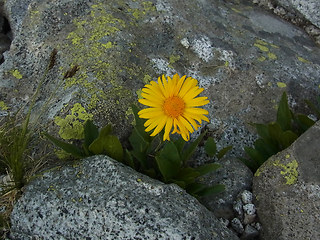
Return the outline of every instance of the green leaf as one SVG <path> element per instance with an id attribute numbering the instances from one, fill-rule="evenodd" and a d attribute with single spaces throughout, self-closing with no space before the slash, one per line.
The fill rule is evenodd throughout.
<path id="1" fill-rule="evenodd" d="M 123 163 L 129 166 L 134 169 L 135 169 L 135 166 L 132 154 L 126 149 L 125 152 L 125 157 L 124 155 Z"/>
<path id="2" fill-rule="evenodd" d="M 260 166 L 258 163 L 251 159 L 252 160 L 250 160 L 243 158 L 239 158 L 237 159 L 241 160 L 254 174 L 256 171 Z"/>
<path id="3" fill-rule="evenodd" d="M 201 175 L 199 173 L 196 169 L 189 167 L 185 167 L 187 168 L 182 168 L 174 179 L 176 181 L 182 181 L 187 185 L 196 181 L 194 180 Z"/>
<path id="4" fill-rule="evenodd" d="M 186 142 L 184 140 L 180 135 L 178 139 L 174 141 L 174 143 L 177 149 L 181 156 Z"/>
<path id="5" fill-rule="evenodd" d="M 123 149 L 121 144 L 119 140 L 116 136 L 112 135 L 111 136 L 112 128 L 110 124 L 103 128 L 102 128 L 99 134 L 98 138 L 95 139 L 89 146 L 89 150 L 93 153 L 97 155 L 100 154 L 105 154 L 116 160 L 121 161 L 123 157 Z"/>
<path id="6" fill-rule="evenodd" d="M 199 176 L 201 176 L 216 170 L 220 168 L 221 166 L 220 164 L 214 163 L 209 163 L 211 164 L 207 164 L 200 166 L 194 169 L 199 173 Z"/>
<path id="7" fill-rule="evenodd" d="M 134 151 L 141 152 L 145 152 L 149 145 L 149 141 L 148 143 L 143 136 L 141 136 L 136 128 L 134 128 L 129 138 L 129 141 Z"/>
<path id="8" fill-rule="evenodd" d="M 308 106 L 314 113 L 317 117 L 319 120 L 320 118 L 320 109 L 313 103 L 309 100 L 305 100 L 305 101 Z M 318 99 L 318 106 L 320 103 L 320 96 L 316 99 Z"/>
<path id="9" fill-rule="evenodd" d="M 97 126 L 91 120 L 87 120 L 84 125 L 84 146 L 87 150 L 89 146 L 99 135 L 99 132 Z"/>
<path id="10" fill-rule="evenodd" d="M 259 166 L 263 164 L 267 159 L 264 158 L 261 154 L 261 153 L 256 150 L 256 149 L 248 147 L 244 147 L 244 149 L 245 151 L 252 160 L 252 161 L 256 162 Z"/>
<path id="11" fill-rule="evenodd" d="M 181 161 L 179 153 L 173 142 L 166 142 L 166 143 L 163 148 L 158 154 L 155 158 L 159 169 L 163 177 L 166 182 L 170 180 L 170 179 L 174 179 L 175 177 L 178 173 L 182 164 Z"/>
<path id="12" fill-rule="evenodd" d="M 217 158 L 220 159 L 229 151 L 234 147 L 230 145 L 231 146 L 228 146 L 220 150 L 217 155 Z"/>
<path id="13" fill-rule="evenodd" d="M 288 100 L 286 92 L 284 92 L 281 98 L 278 109 L 277 114 L 277 122 L 281 127 L 282 131 L 291 130 L 292 126 L 291 122 L 292 120 L 292 114 L 290 109 L 289 108 L 288 104 Z"/>
<path id="14" fill-rule="evenodd" d="M 195 193 L 197 194 L 197 195 L 202 197 L 205 196 L 211 195 L 213 194 L 217 194 L 222 192 L 225 191 L 225 185 L 221 184 L 215 184 L 217 185 L 210 186 L 203 189 Z"/>
<path id="15" fill-rule="evenodd" d="M 207 189 L 207 185 L 201 183 L 195 182 L 190 184 L 185 188 L 188 193 L 192 195 L 197 195 L 195 194 L 205 189 L 206 187 Z"/>
<path id="16" fill-rule="evenodd" d="M 122 145 L 117 136 L 111 135 L 109 135 L 105 144 L 105 148 L 107 155 L 114 159 L 119 161 L 121 162 L 123 158 L 123 149 Z"/>
<path id="17" fill-rule="evenodd" d="M 300 128 L 301 128 L 302 132 L 304 132 L 309 129 L 309 128 L 315 124 L 315 121 L 314 121 L 307 116 L 303 114 L 297 114 L 295 119 Z"/>
<path id="18" fill-rule="evenodd" d="M 279 123 L 275 122 L 271 123 L 268 124 L 268 129 L 270 137 L 274 143 L 278 145 L 280 140 L 280 136 L 283 132 L 283 131 Z M 278 147 L 278 151 L 280 150 Z"/>
<path id="19" fill-rule="evenodd" d="M 208 156 L 209 155 L 210 157 L 214 157 L 216 153 L 217 148 L 216 145 L 216 144 L 213 138 L 211 137 L 209 137 L 205 143 L 204 148 Z"/>
<path id="20" fill-rule="evenodd" d="M 139 110 L 140 111 L 138 107 L 136 105 L 132 105 L 132 110 L 134 114 L 135 120 L 135 128 L 137 132 L 137 134 L 141 137 L 147 142 L 151 142 L 152 138 L 145 130 L 146 129 L 144 125 L 144 122 L 145 124 L 146 120 L 140 118 L 138 114 Z"/>
<path id="21" fill-rule="evenodd" d="M 277 153 L 278 151 L 277 147 L 273 145 L 271 145 L 265 142 L 265 140 L 260 138 L 261 139 L 257 139 L 254 144 L 255 149 L 260 152 L 260 154 L 264 156 L 266 159 L 273 155 Z"/>
<path id="22" fill-rule="evenodd" d="M 45 136 L 52 142 L 57 146 L 59 147 L 68 153 L 69 153 L 74 156 L 80 158 L 85 157 L 85 156 L 81 149 L 76 146 L 62 141 L 52 136 L 47 133 L 44 133 Z"/>
<path id="23" fill-rule="evenodd" d="M 286 131 L 282 133 L 281 133 L 280 137 L 279 142 L 282 148 L 281 150 L 282 150 L 290 146 L 298 137 L 295 133 L 289 130 L 287 131 Z"/>
<path id="24" fill-rule="evenodd" d="M 182 157 L 181 157 L 183 161 L 183 163 L 186 163 L 191 157 L 195 151 L 201 141 L 206 133 L 207 132 L 205 132 L 200 135 L 199 136 L 196 140 L 189 145 L 182 154 Z"/>

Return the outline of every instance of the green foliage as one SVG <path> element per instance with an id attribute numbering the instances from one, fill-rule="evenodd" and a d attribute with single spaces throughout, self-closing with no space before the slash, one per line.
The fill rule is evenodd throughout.
<path id="1" fill-rule="evenodd" d="M 283 150 L 291 145 L 298 137 L 316 122 L 305 115 L 301 114 L 293 114 L 289 107 L 288 102 L 287 94 L 284 92 L 279 103 L 276 122 L 272 122 L 267 124 L 256 124 L 258 123 L 251 124 L 255 127 L 259 137 L 255 142 L 253 147 L 245 147 L 244 149 L 250 160 L 242 158 L 240 159 L 254 172 L 270 157 L 275 154 Z"/>
<path id="2" fill-rule="evenodd" d="M 188 144 L 180 137 L 173 141 L 162 141 L 162 133 L 154 137 L 150 137 L 145 131 L 144 123 L 145 121 L 139 118 L 137 113 L 139 110 L 136 106 L 132 106 L 135 117 L 135 125 L 132 133 L 129 139 L 132 149 L 126 152 L 126 158 L 133 168 L 154 178 L 156 178 L 166 183 L 175 183 L 194 196 L 197 197 L 220 192 L 224 190 L 224 186 L 220 185 L 208 186 L 199 182 L 198 179 L 202 176 L 217 169 L 221 166 L 215 163 L 207 164 L 197 168 L 193 168 L 187 165 L 188 161 L 192 156 L 199 144 L 203 139 L 205 133 L 202 133 L 195 141 Z M 213 139 L 209 138 L 205 144 L 205 149 L 208 155 L 212 157 L 219 155 L 221 157 L 225 154 L 230 147 L 223 150 L 217 153 L 216 145 Z"/>
<path id="3" fill-rule="evenodd" d="M 221 167 L 215 163 L 207 164 L 197 168 L 188 167 L 187 163 L 204 137 L 205 133 L 202 133 L 195 141 L 188 144 L 180 137 L 173 141 L 162 142 L 163 135 L 161 133 L 154 137 L 149 136 L 145 131 L 144 122 L 137 114 L 139 110 L 136 106 L 132 106 L 133 111 L 135 118 L 135 124 L 132 132 L 129 138 L 129 142 L 131 146 L 130 150 L 126 149 L 124 150 L 118 138 L 112 134 L 112 129 L 110 124 L 100 130 L 95 126 L 91 120 L 86 121 L 84 125 L 84 138 L 81 146 L 63 141 L 52 136 L 47 133 L 43 133 L 47 138 L 57 146 L 76 158 L 82 158 L 94 155 L 103 154 L 107 155 L 131 167 L 136 170 L 166 183 L 175 183 L 191 194 L 197 197 L 220 192 L 224 190 L 224 185 L 207 186 L 197 181 L 200 177 Z M 209 138 L 205 143 L 206 154 L 211 157 L 221 158 L 231 147 L 225 148 L 218 152 L 213 138 Z"/>
<path id="4" fill-rule="evenodd" d="M 102 154 L 107 155 L 116 160 L 122 161 L 123 157 L 123 148 L 118 138 L 114 135 L 112 135 L 112 128 L 110 124 L 100 130 L 97 127 L 91 120 L 87 120 L 84 125 L 84 138 L 83 143 L 80 148 L 78 145 L 65 142 L 52 136 L 47 133 L 43 133 L 48 139 L 58 147 L 62 149 L 76 158 L 82 158 L 94 155 L 98 155 Z"/>

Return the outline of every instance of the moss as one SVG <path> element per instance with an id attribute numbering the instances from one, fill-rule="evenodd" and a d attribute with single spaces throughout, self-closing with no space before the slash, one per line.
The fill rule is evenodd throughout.
<path id="1" fill-rule="evenodd" d="M 59 117 L 60 116 L 55 117 L 55 122 L 60 128 L 59 133 L 60 137 L 67 140 L 68 139 L 81 139 L 84 137 L 83 132 L 83 126 L 85 121 L 93 118 L 92 114 L 86 112 L 85 108 L 82 107 L 80 103 L 76 103 L 71 109 L 71 114 L 66 116 L 67 117 L 63 118 Z"/>

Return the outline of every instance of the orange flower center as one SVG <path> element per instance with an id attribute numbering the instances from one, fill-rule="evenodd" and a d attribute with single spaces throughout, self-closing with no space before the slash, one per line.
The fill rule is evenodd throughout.
<path id="1" fill-rule="evenodd" d="M 179 116 L 183 113 L 185 108 L 185 104 L 183 100 L 180 97 L 174 96 L 165 100 L 164 104 L 163 105 L 163 109 L 166 115 L 173 118 L 177 118 Z"/>

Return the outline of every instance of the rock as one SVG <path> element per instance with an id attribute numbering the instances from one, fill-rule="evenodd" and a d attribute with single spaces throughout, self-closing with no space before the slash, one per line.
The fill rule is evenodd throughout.
<path id="1" fill-rule="evenodd" d="M 319 228 L 320 222 L 320 168 L 319 161 L 320 150 L 319 146 L 320 130 L 320 122 L 318 121 L 315 125 L 298 138 L 290 147 L 277 154 L 268 159 L 258 170 L 255 174 L 253 181 L 253 193 L 256 197 L 257 214 L 263 227 L 262 230 L 262 239 L 320 239 L 320 232 Z"/>
<path id="2" fill-rule="evenodd" d="M 238 218 L 234 218 L 233 220 L 232 218 L 231 225 L 231 226 L 237 233 L 242 234 L 244 232 L 244 228 L 241 222 Z"/>
<path id="3" fill-rule="evenodd" d="M 301 0 L 276 0 L 275 3 L 284 7 L 290 10 L 295 13 L 300 14 L 306 19 L 308 20 L 319 28 L 320 28 L 320 2 L 317 0 L 307 0 L 309 1 Z"/>
<path id="4" fill-rule="evenodd" d="M 243 233 L 241 237 L 242 240 L 249 240 L 254 239 L 259 236 L 259 234 L 258 230 L 253 227 L 249 225 L 248 224 L 245 228 Z"/>
<path id="5" fill-rule="evenodd" d="M 14 207 L 11 217 L 11 238 L 16 239 L 31 239 L 35 237 L 46 239 L 151 239 L 239 239 L 229 230 L 209 211 L 196 200 L 176 185 L 167 185 L 152 179 L 131 169 L 116 161 L 104 156 L 95 156 L 60 168 L 46 172 L 40 177 L 32 181 L 26 188 L 22 196 Z"/>
<path id="6" fill-rule="evenodd" d="M 255 205 L 250 203 L 251 204 L 247 204 L 243 206 L 243 209 L 246 214 L 250 215 L 254 215 L 256 211 Z"/>
<path id="7" fill-rule="evenodd" d="M 125 141 L 131 130 L 132 115 L 130 105 L 137 102 L 139 92 L 146 82 L 157 79 L 158 75 L 178 73 L 182 75 L 186 74 L 199 80 L 199 84 L 206 89 L 202 94 L 208 96 L 210 103 L 206 107 L 209 112 L 209 119 L 216 124 L 216 130 L 211 135 L 217 139 L 217 147 L 231 145 L 235 146 L 229 156 L 239 156 L 243 154 L 243 147 L 252 144 L 257 135 L 246 123 L 271 121 L 275 115 L 275 103 L 279 101 L 282 92 L 286 89 L 292 103 L 302 107 L 303 99 L 316 97 L 320 80 L 320 51 L 311 38 L 302 30 L 246 2 L 238 1 L 202 1 L 158 0 L 144 1 L 58 0 L 54 1 L 44 0 L 1 0 L 1 12 L 8 19 L 14 37 L 9 51 L 4 53 L 4 61 L 0 68 L 0 98 L 12 113 L 31 99 L 48 62 L 51 51 L 56 48 L 58 52 L 56 64 L 46 77 L 37 102 L 34 113 L 39 113 L 44 103 L 61 83 L 42 119 L 42 123 L 49 126 L 50 132 L 66 140 L 82 138 L 81 126 L 86 119 L 93 119 L 100 127 L 110 123 L 114 125 L 115 132 Z M 80 68 L 72 78 L 61 79 L 74 64 Z"/>
<path id="8" fill-rule="evenodd" d="M 253 202 L 252 201 L 253 197 L 251 192 L 247 190 L 244 190 L 241 194 L 241 199 L 244 204 L 248 204 Z"/>
<path id="9" fill-rule="evenodd" d="M 252 173 L 240 160 L 233 158 L 225 158 L 215 162 L 222 166 L 217 170 L 204 176 L 203 182 L 209 185 L 220 184 L 224 184 L 226 188 L 224 192 L 214 195 L 206 196 L 201 199 L 201 202 L 209 209 L 214 212 L 216 217 L 222 217 L 231 220 L 234 216 L 233 207 L 233 203 L 236 199 L 239 193 L 246 189 L 250 189 L 252 182 Z"/>

